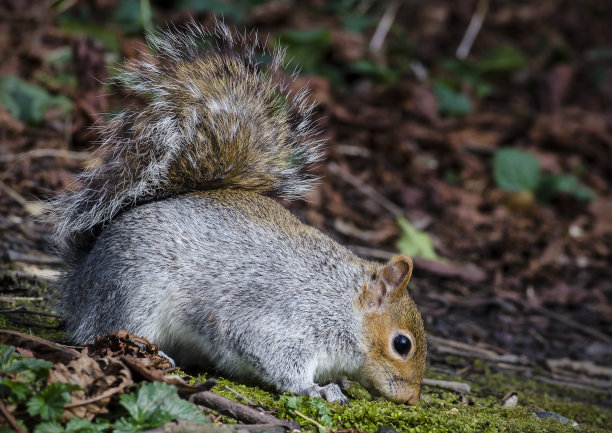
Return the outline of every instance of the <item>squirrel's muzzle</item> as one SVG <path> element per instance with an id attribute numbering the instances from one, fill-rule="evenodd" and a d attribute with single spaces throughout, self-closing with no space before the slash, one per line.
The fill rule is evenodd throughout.
<path id="1" fill-rule="evenodd" d="M 405 401 L 405 403 L 411 405 L 417 405 L 420 399 L 420 392 L 416 392 L 418 393 L 411 393 L 410 397 Z"/>
<path id="2" fill-rule="evenodd" d="M 420 399 L 420 386 L 415 386 L 413 387 L 406 387 L 400 390 L 393 395 L 388 397 L 388 398 L 396 403 L 402 404 L 417 405 Z"/>

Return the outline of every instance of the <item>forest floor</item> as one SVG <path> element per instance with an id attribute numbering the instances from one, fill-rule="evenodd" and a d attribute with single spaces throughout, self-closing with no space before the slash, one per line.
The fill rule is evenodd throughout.
<path id="1" fill-rule="evenodd" d="M 326 160 L 314 169 L 322 180 L 304 200 L 284 204 L 303 219 L 365 257 L 384 260 L 399 252 L 415 256 L 415 269 L 410 288 L 424 318 L 429 338 L 428 377 L 470 384 L 470 393 L 454 393 L 432 385 L 424 388 L 425 401 L 413 409 L 374 399 L 355 384 L 349 408 L 328 405 L 333 428 L 375 431 L 380 425 L 407 431 L 569 431 L 579 427 L 587 431 L 612 431 L 612 25 L 612 3 L 593 0 L 578 2 L 554 0 L 532 1 L 329 2 L 247 1 L 226 3 L 222 10 L 227 22 L 258 31 L 272 48 L 277 41 L 289 45 L 288 56 L 302 66 L 294 88 L 309 84 L 326 145 Z M 6 54 L 0 68 L 0 326 L 66 343 L 61 323 L 53 308 L 53 284 L 62 264 L 49 247 L 50 228 L 39 220 L 43 200 L 69 186 L 87 162 L 98 137 L 91 124 L 105 125 L 105 113 L 114 113 L 131 98 L 124 90 L 105 84 L 113 73 L 109 66 L 137 57 L 144 46 L 143 30 L 151 24 L 182 23 L 191 15 L 211 25 L 210 1 L 189 12 L 196 2 L 182 1 L 171 7 L 161 2 L 98 0 L 88 5 L 59 2 L 52 8 L 45 2 L 9 0 L 0 15 L 0 46 Z M 312 426 L 290 410 L 292 403 L 266 391 L 223 380 L 213 390 L 237 398 L 229 388 L 278 414 Z M 472 46 L 464 42 L 470 21 L 481 17 L 484 22 Z M 318 420 L 322 410 L 301 400 L 300 409 Z M 514 391 L 519 401 L 515 408 L 501 409 Z M 465 60 L 456 54 L 458 46 L 468 50 Z M 195 381 L 204 379 L 200 372 L 189 372 Z"/>

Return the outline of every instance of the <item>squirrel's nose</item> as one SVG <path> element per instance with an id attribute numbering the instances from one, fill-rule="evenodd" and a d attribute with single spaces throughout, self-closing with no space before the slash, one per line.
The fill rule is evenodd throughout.
<path id="1" fill-rule="evenodd" d="M 396 397 L 395 401 L 398 403 L 402 403 L 411 405 L 415 405 L 419 402 L 420 398 L 420 385 L 415 387 L 408 388 L 408 389 L 404 388 L 402 393 Z"/>
<path id="2" fill-rule="evenodd" d="M 418 393 L 411 393 L 410 397 L 404 402 L 408 404 L 411 405 L 415 405 L 419 402 L 420 398 L 420 393 L 416 392 Z"/>

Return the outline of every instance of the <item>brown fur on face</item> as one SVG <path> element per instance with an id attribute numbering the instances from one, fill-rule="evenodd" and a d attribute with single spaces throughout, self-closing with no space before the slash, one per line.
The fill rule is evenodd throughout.
<path id="1" fill-rule="evenodd" d="M 382 267 L 372 281 L 366 284 L 359 296 L 357 305 L 364 313 L 364 343 L 366 347 L 366 358 L 360 375 L 366 379 L 362 381 L 367 387 L 398 403 L 416 404 L 419 400 L 421 383 L 424 375 L 426 364 L 426 339 L 422 318 L 406 288 L 412 272 L 412 260 L 406 256 L 398 256 Z M 393 340 L 399 333 L 406 336 L 412 341 L 412 349 L 405 358 L 396 352 L 393 346 Z"/>

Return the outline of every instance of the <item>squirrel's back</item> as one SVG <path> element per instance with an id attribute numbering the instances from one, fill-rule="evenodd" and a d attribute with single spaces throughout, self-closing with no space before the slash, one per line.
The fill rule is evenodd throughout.
<path id="1" fill-rule="evenodd" d="M 350 306 L 370 274 L 376 272 L 377 265 L 361 259 L 314 228 L 305 225 L 275 201 L 254 192 L 217 190 L 190 194 L 142 205 L 119 216 L 105 228 L 93 247 L 63 279 L 62 307 L 69 332 L 77 342 L 91 341 L 95 335 L 104 335 L 122 328 L 138 335 L 146 335 L 184 364 L 199 363 L 204 352 L 208 361 L 216 363 L 214 347 L 227 351 L 227 341 L 250 339 L 253 345 L 263 339 L 295 339 L 295 345 L 306 335 L 318 334 L 325 330 L 325 341 L 337 349 L 356 350 L 360 342 L 349 339 L 345 335 L 358 335 L 359 317 Z M 189 345 L 190 332 L 197 344 Z M 223 337 L 223 343 L 211 341 Z M 270 347 L 286 347 L 280 343 Z"/>
<path id="2" fill-rule="evenodd" d="M 319 158 L 319 142 L 313 138 L 313 127 L 310 118 L 311 105 L 306 104 L 303 91 L 292 96 L 281 81 L 282 51 L 273 52 L 267 69 L 258 64 L 256 51 L 262 49 L 257 41 L 248 42 L 246 36 L 234 36 L 226 26 L 220 23 L 210 32 L 191 22 L 181 33 L 160 32 L 147 38 L 149 45 L 155 54 L 127 65 L 121 72 L 118 82 L 150 101 L 146 104 L 125 110 L 100 129 L 103 138 L 99 166 L 81 175 L 79 186 L 48 204 L 48 214 L 54 225 L 54 242 L 63 258 L 70 263 L 89 249 L 102 228 L 121 212 L 140 204 L 194 191 L 217 189 L 240 189 L 290 198 L 299 196 L 312 183 L 312 178 L 302 169 Z"/>

